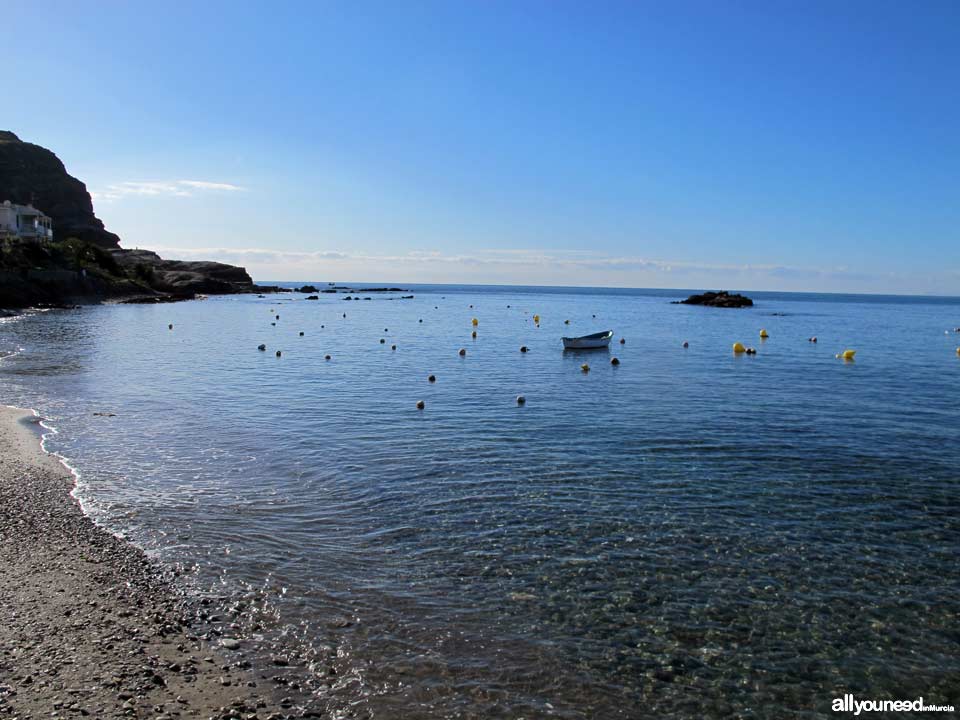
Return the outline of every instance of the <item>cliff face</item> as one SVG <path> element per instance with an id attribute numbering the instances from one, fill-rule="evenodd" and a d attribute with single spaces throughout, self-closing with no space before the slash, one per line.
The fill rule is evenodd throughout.
<path id="1" fill-rule="evenodd" d="M 55 241 L 74 237 L 104 248 L 119 247 L 119 236 L 104 229 L 104 223 L 94 215 L 91 198 L 84 183 L 68 174 L 63 164 L 53 152 L 37 145 L 21 141 L 14 133 L 0 130 L 0 202 L 7 200 L 20 204 L 31 204 L 52 218 Z"/>
<path id="2" fill-rule="evenodd" d="M 119 248 L 119 237 L 105 229 L 103 223 L 94 215 L 91 198 L 84 183 L 66 173 L 63 163 L 51 151 L 36 145 L 23 142 L 12 132 L 0 130 L 0 200 L 32 205 L 52 218 L 54 242 L 39 243 L 10 240 L 0 241 L 0 307 L 24 307 L 36 305 L 66 305 L 107 300 L 166 301 L 191 298 L 196 294 L 227 294 L 271 290 L 255 286 L 244 268 L 213 262 L 166 261 L 148 250 L 127 250 Z"/>

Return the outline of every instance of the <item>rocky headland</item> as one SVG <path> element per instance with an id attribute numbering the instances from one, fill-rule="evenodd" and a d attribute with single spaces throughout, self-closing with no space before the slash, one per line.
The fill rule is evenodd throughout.
<path id="1" fill-rule="evenodd" d="M 156 302 L 194 298 L 198 294 L 219 294 L 273 291 L 277 288 L 256 287 L 244 268 L 213 262 L 194 262 L 167 260 L 148 250 L 128 250 L 120 247 L 120 237 L 107 230 L 94 213 L 91 197 L 84 183 L 69 174 L 60 159 L 48 149 L 23 141 L 11 131 L 0 131 L 0 202 L 7 200 L 16 204 L 31 204 L 52 218 L 54 241 L 41 243 L 12 239 L 0 240 L 0 308 L 20 308 L 32 306 L 59 306 L 117 300 Z"/>

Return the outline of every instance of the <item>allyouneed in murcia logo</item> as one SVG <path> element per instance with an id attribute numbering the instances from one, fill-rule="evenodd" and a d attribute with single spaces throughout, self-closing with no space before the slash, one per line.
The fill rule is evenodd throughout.
<path id="1" fill-rule="evenodd" d="M 929 705 L 925 703 L 922 697 L 912 700 L 856 700 L 852 694 L 846 694 L 841 698 L 835 698 L 832 702 L 832 711 L 837 712 L 848 712 L 858 716 L 862 713 L 877 712 L 955 712 L 953 705 Z"/>

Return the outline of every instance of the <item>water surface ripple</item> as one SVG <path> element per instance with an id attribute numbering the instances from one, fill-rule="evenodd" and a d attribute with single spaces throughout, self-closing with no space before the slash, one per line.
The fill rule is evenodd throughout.
<path id="1" fill-rule="evenodd" d="M 755 309 L 728 311 L 670 305 L 665 292 L 542 291 L 529 288 L 421 287 L 413 300 L 239 296 L 162 306 L 116 306 L 33 314 L 0 324 L 0 402 L 35 407 L 61 431 L 48 443 L 81 470 L 80 496 L 95 518 L 170 563 L 190 569 L 197 588 L 218 598 L 259 603 L 278 619 L 260 630 L 310 661 L 332 717 L 406 718 L 829 717 L 833 697 L 923 699 L 960 705 L 960 442 L 959 301 L 758 294 Z M 606 352 L 564 354 L 558 336 L 610 328 L 627 341 Z M 758 356 L 738 358 L 729 351 L 734 340 L 758 347 Z M 853 364 L 834 359 L 846 346 L 859 350 Z"/>

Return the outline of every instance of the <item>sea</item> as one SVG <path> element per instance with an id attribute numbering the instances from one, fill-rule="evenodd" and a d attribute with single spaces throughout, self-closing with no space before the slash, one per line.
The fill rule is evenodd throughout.
<path id="1" fill-rule="evenodd" d="M 330 718 L 828 718 L 836 698 L 960 702 L 960 298 L 752 293 L 753 308 L 723 309 L 672 304 L 689 291 L 475 286 L 403 286 L 404 292 L 351 293 L 240 295 L 161 305 L 109 305 L 37 312 L 0 320 L 0 403 L 32 408 L 44 418 L 47 450 L 60 454 L 78 474 L 76 495 L 91 518 L 179 573 L 179 583 L 223 612 L 222 632 L 262 651 L 264 664 L 279 652 L 307 673 Z M 615 335 L 609 349 L 564 352 L 561 339 L 610 329 Z M 249 608 L 256 621 L 228 623 L 237 606 Z M 756 354 L 735 354 L 735 341 L 756 349 Z"/>

